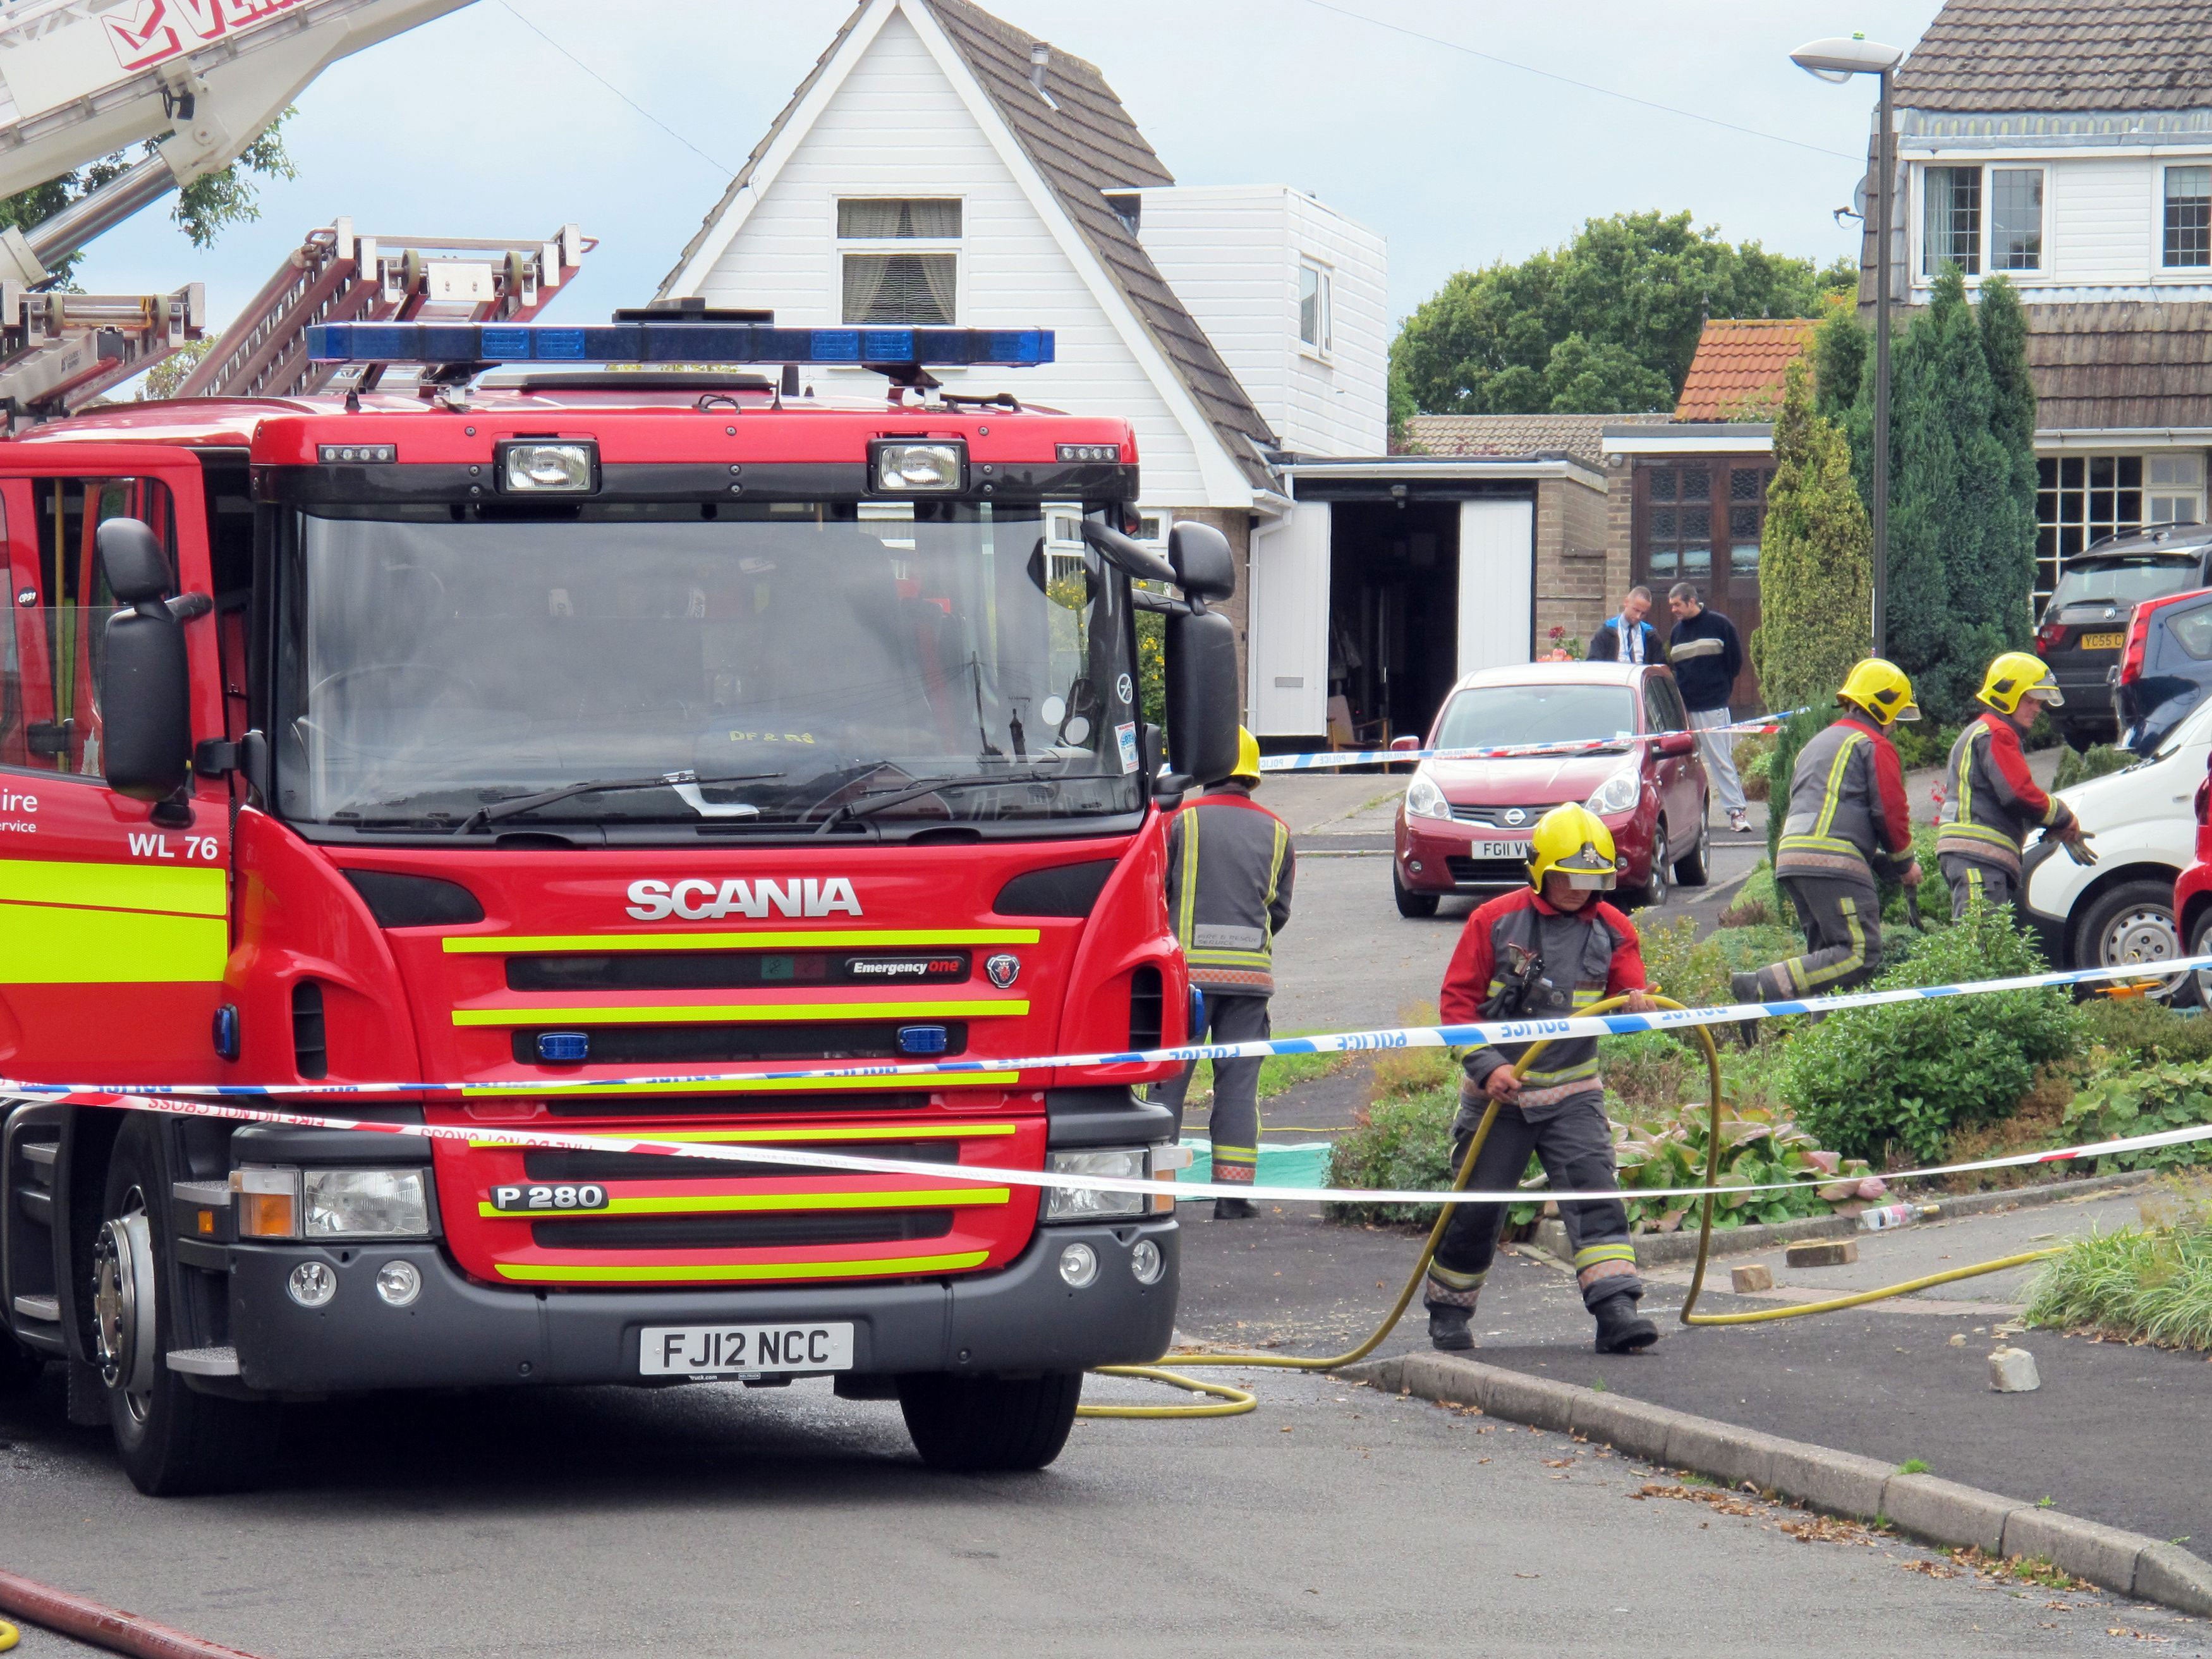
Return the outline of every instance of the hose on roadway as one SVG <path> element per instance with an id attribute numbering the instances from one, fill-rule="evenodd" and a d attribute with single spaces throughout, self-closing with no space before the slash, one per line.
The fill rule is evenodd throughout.
<path id="1" fill-rule="evenodd" d="M 1453 1206 L 1443 1206 L 1401 1291 L 1384 1319 L 1362 1343 L 1344 1353 L 1315 1358 L 1241 1352 L 1176 1356 L 1172 1370 L 1158 1364 L 1097 1367 L 1096 1375 L 1143 1378 L 1213 1397 L 1204 1404 L 1152 1406 L 1086 1405 L 1078 1407 L 1079 1416 L 1105 1419 L 1194 1419 L 1236 1416 L 1255 1410 L 1257 1397 L 1246 1390 L 1184 1376 L 1185 1370 L 1210 1367 L 1327 1371 L 1355 1363 L 1374 1352 L 1397 1325 L 1419 1291 L 1450 1218 Z M 1841 1310 L 1917 1291 L 1934 1285 L 2005 1270 L 2058 1255 L 2063 1246 L 2018 1254 L 1840 1297 L 1742 1313 L 1700 1315 L 1693 1310 L 1703 1291 L 1711 1243 L 1722 1146 L 1723 1083 L 1717 1048 L 1708 1027 L 1689 1027 L 1702 1051 L 1708 1076 L 1708 1152 L 1695 1267 L 1678 1317 L 1684 1326 L 1714 1326 L 1760 1323 Z M 1450 1191 L 1464 1191 L 1502 1103 L 1492 1097 L 1462 1159 Z M 1547 1045 L 1540 1040 L 1513 1065 L 1514 1075 L 1522 1076 Z M 1614 996 L 1579 1012 L 1595 1016 L 1622 1006 L 1628 999 Z M 1655 994 L 1649 1000 L 1664 1008 L 1686 1011 L 1684 1004 Z"/>

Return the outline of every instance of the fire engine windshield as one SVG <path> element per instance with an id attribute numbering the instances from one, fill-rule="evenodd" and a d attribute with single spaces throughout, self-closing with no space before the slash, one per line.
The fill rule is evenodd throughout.
<path id="1" fill-rule="evenodd" d="M 275 739 L 276 809 L 289 819 L 370 830 L 520 830 L 562 823 L 715 824 L 734 830 L 873 823 L 888 833 L 949 821 L 1110 816 L 1140 805 L 1133 635 L 1126 580 L 1077 545 L 1049 541 L 1038 508 L 927 501 L 915 503 L 758 503 L 715 511 L 608 503 L 560 520 L 435 517 L 303 515 L 294 520 L 280 588 Z"/>

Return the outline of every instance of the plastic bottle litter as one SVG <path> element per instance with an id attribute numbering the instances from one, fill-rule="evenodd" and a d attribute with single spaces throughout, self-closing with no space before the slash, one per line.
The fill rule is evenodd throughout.
<path id="1" fill-rule="evenodd" d="M 1917 1218 L 1917 1206 L 1906 1203 L 1896 1203 L 1880 1206 L 1872 1206 L 1861 1212 L 1858 1218 L 1861 1231 L 1881 1231 L 1908 1225 Z"/>

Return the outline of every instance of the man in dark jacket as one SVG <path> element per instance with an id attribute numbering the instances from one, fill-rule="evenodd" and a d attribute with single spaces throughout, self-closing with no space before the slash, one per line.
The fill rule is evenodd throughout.
<path id="1" fill-rule="evenodd" d="M 1609 997 L 1624 996 L 1632 1012 L 1650 1010 L 1638 933 L 1626 915 L 1601 896 L 1616 883 L 1615 845 L 1603 822 L 1582 805 L 1554 806 L 1536 823 L 1530 843 L 1530 884 L 1480 906 L 1468 921 L 1448 969 L 1439 1003 L 1444 1023 L 1565 1018 Z M 1454 1173 L 1492 1101 L 1499 1108 L 1468 1183 L 1475 1191 L 1508 1191 L 1519 1182 L 1533 1150 L 1557 1191 L 1611 1189 L 1618 1181 L 1595 1037 L 1551 1042 L 1518 1076 L 1514 1068 L 1528 1044 L 1480 1048 L 1465 1058 L 1452 1153 Z M 1620 1200 L 1562 1201 L 1579 1289 L 1595 1322 L 1599 1352 L 1633 1352 L 1657 1340 L 1656 1328 L 1636 1311 L 1643 1289 Z M 1504 1211 L 1502 1205 L 1468 1203 L 1455 1206 L 1428 1272 L 1425 1294 L 1432 1346 L 1449 1352 L 1474 1346 L 1469 1322 L 1493 1258 Z"/>
<path id="2" fill-rule="evenodd" d="M 1741 639 L 1730 619 L 1702 604 L 1696 586 L 1681 581 L 1669 589 L 1669 607 L 1676 620 L 1669 640 L 1668 657 L 1698 738 L 1710 783 L 1717 790 L 1734 833 L 1749 833 L 1747 803 L 1733 761 L 1733 737 L 1714 729 L 1730 725 L 1729 698 L 1744 659 Z"/>
<path id="3" fill-rule="evenodd" d="M 1289 921 L 1296 860 L 1286 824 L 1250 798 L 1260 780 L 1258 748 L 1249 732 L 1240 730 L 1238 769 L 1230 778 L 1180 809 L 1168 826 L 1166 882 L 1167 905 L 1194 983 L 1203 994 L 1206 1024 L 1214 1042 L 1226 1043 L 1266 1039 L 1271 1033 L 1267 1001 L 1273 992 L 1272 941 Z M 1260 1127 L 1257 1093 L 1261 1060 L 1251 1058 L 1213 1061 L 1213 1096 L 1209 1123 L 1214 1182 L 1249 1186 L 1255 1177 Z M 1249 1218 L 1258 1212 L 1249 1199 L 1218 1198 L 1215 1219 Z M 1179 1120 L 1194 1066 L 1168 1085 L 1165 1098 Z"/>
<path id="4" fill-rule="evenodd" d="M 1652 594 L 1648 588 L 1638 585 L 1627 591 L 1620 612 L 1601 625 L 1593 635 L 1586 654 L 1589 660 L 1618 660 L 1640 664 L 1658 661 L 1661 656 L 1656 632 L 1645 619 L 1652 605 Z"/>

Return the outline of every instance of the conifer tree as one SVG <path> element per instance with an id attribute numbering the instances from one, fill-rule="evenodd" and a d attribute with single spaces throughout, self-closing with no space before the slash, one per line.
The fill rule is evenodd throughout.
<path id="1" fill-rule="evenodd" d="M 1790 365 L 1774 437 L 1775 475 L 1770 485 L 1760 551 L 1760 623 L 1752 637 L 1751 652 L 1770 708 L 1826 708 L 1850 667 L 1870 651 L 1871 536 L 1866 509 L 1854 483 L 1850 450 L 1838 425 L 1814 411 L 1814 377 L 1802 361 Z"/>

